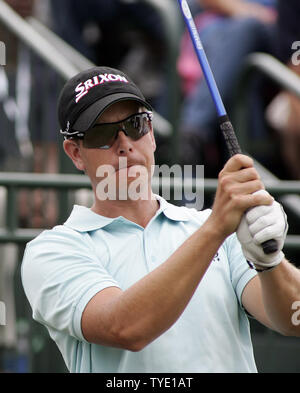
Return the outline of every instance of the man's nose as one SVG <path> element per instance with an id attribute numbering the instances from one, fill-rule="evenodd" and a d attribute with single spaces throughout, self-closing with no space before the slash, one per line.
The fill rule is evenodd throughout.
<path id="1" fill-rule="evenodd" d="M 126 133 L 121 129 L 118 133 L 115 143 L 117 144 L 117 150 L 119 155 L 123 155 L 127 154 L 133 150 L 132 141 L 130 137 L 126 135 Z"/>

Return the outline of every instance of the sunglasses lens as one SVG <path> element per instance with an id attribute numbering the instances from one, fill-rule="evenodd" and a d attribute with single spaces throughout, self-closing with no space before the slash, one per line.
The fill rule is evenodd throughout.
<path id="1" fill-rule="evenodd" d="M 100 148 L 107 149 L 111 147 L 114 142 L 116 133 L 116 126 L 106 124 L 105 128 L 103 125 L 96 125 L 91 129 L 87 131 L 83 139 L 83 146 L 87 148 Z"/>
<path id="2" fill-rule="evenodd" d="M 137 115 L 133 116 L 127 120 L 124 124 L 124 129 L 126 133 L 130 138 L 134 140 L 138 140 L 139 139 L 150 131 L 150 127 L 147 121 L 148 120 L 146 115 L 144 114 L 139 114 L 141 115 Z"/>
<path id="3" fill-rule="evenodd" d="M 133 140 L 135 141 L 139 139 L 150 131 L 149 121 L 151 118 L 148 113 L 142 113 L 133 115 L 121 122 L 117 123 L 109 123 L 97 124 L 85 133 L 83 140 L 83 146 L 87 148 L 99 148 L 106 149 L 110 148 L 113 144 L 119 131 L 123 130 L 122 131 Z"/>

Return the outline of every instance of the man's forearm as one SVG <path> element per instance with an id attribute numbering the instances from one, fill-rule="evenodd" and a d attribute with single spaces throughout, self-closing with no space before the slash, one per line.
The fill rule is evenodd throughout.
<path id="1" fill-rule="evenodd" d="M 264 307 L 269 318 L 274 327 L 277 330 L 286 335 L 291 335 L 300 336 L 300 324 L 296 323 L 293 317 L 295 310 L 294 306 L 300 302 L 300 270 L 284 259 L 280 264 L 273 269 L 259 274 L 262 290 Z"/>
<path id="2" fill-rule="evenodd" d="M 91 340 L 99 344 L 116 346 L 134 350 L 140 350 L 172 326 L 181 315 L 194 293 L 218 249 L 225 239 L 217 233 L 213 226 L 207 222 L 189 238 L 160 266 L 126 290 L 111 298 L 105 305 L 105 318 L 103 318 L 103 306 L 101 313 L 101 321 L 96 319 L 91 323 L 95 329 L 95 337 Z"/>
<path id="3" fill-rule="evenodd" d="M 87 306 L 82 317 L 82 331 L 87 340 L 98 344 L 114 346 L 135 350 L 139 350 L 152 341 L 173 325 L 183 312 L 208 268 L 214 256 L 226 238 L 235 232 L 245 211 L 255 206 L 272 204 L 273 200 L 269 195 L 255 193 L 262 188 L 262 184 L 257 173 L 253 167 L 253 160 L 246 156 L 237 154 L 228 161 L 219 175 L 219 182 L 211 214 L 204 224 L 179 247 L 169 258 L 156 269 L 124 291 L 117 288 L 107 288 L 96 295 Z"/>

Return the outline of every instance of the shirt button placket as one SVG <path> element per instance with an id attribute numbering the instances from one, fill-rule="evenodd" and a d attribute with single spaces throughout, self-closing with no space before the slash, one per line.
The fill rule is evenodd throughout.
<path id="1" fill-rule="evenodd" d="M 155 263 L 156 258 L 154 253 L 153 248 L 150 243 L 151 243 L 149 238 L 147 228 L 144 230 L 143 237 L 143 241 L 144 253 L 147 266 L 147 267 L 149 270 L 149 271 L 153 270 Z"/>

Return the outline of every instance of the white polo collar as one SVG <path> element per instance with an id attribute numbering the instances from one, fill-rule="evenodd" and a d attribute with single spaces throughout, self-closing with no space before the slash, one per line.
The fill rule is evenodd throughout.
<path id="1" fill-rule="evenodd" d="M 98 214 L 94 212 L 90 209 L 84 206 L 74 205 L 73 209 L 68 219 L 64 224 L 66 226 L 80 232 L 87 232 L 92 231 L 103 228 L 108 225 L 117 220 L 123 222 L 130 222 L 122 216 L 114 218 L 109 218 Z M 186 208 L 173 205 L 169 203 L 163 198 L 158 195 L 155 195 L 156 199 L 160 202 L 160 207 L 156 214 L 156 217 L 162 213 L 169 219 L 176 221 L 187 221 L 189 218 Z"/>

